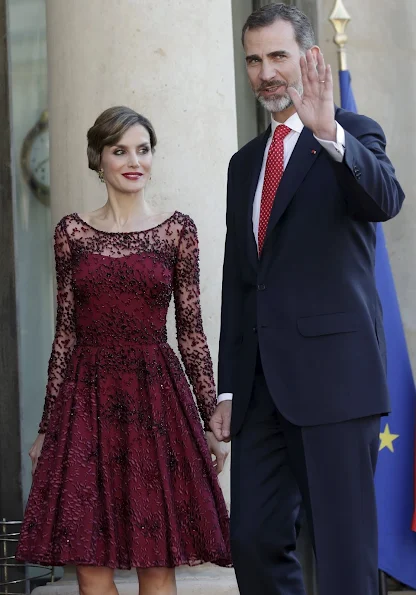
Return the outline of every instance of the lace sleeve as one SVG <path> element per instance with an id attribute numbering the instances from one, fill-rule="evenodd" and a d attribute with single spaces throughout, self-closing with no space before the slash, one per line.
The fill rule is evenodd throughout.
<path id="1" fill-rule="evenodd" d="M 56 331 L 48 368 L 48 380 L 43 414 L 38 433 L 46 433 L 52 409 L 62 383 L 65 377 L 67 365 L 75 343 L 74 297 L 72 280 L 71 252 L 64 220 L 62 220 L 55 229 L 54 241 L 57 287 L 57 302 Z"/>
<path id="2" fill-rule="evenodd" d="M 196 226 L 191 219 L 187 217 L 182 230 L 178 250 L 178 256 L 175 270 L 174 289 L 176 316 L 177 339 L 179 348 L 186 372 L 194 390 L 198 406 L 205 429 L 209 430 L 209 421 L 216 407 L 216 391 L 213 373 L 212 361 L 203 328 L 200 301 L 199 270 L 199 250 Z"/>

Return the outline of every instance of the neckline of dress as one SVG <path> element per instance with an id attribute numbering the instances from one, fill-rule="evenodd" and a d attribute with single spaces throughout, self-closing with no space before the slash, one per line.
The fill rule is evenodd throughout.
<path id="1" fill-rule="evenodd" d="M 73 213 L 72 216 L 76 219 L 82 224 L 99 233 L 110 235 L 126 235 L 139 234 L 149 232 L 154 230 L 158 228 L 172 220 L 179 212 L 175 210 L 172 215 L 167 218 L 163 221 L 157 225 L 143 230 L 114 232 L 110 231 L 101 230 L 91 225 L 81 218 L 78 213 Z"/>

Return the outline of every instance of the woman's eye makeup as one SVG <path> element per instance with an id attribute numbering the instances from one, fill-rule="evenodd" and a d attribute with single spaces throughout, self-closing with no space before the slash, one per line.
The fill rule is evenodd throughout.
<path id="1" fill-rule="evenodd" d="M 146 145 L 147 146 L 142 146 L 138 147 L 137 152 L 140 154 L 148 154 L 151 150 L 150 146 Z M 112 151 L 114 155 L 119 156 L 123 155 L 127 152 L 124 149 L 120 148 L 116 148 Z"/>

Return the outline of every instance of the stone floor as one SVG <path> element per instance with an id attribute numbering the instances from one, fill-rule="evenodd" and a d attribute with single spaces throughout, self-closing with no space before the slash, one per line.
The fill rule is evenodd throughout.
<path id="1" fill-rule="evenodd" d="M 191 568 L 183 567 L 177 570 L 178 595 L 239 595 L 233 569 L 222 569 L 209 565 Z M 33 595 L 78 595 L 78 588 L 74 569 L 66 568 L 64 578 L 49 585 L 37 588 L 33 591 Z M 118 590 L 120 595 L 138 595 L 138 586 L 135 572 L 117 571 L 115 577 Z M 415 595 L 416 591 L 405 590 L 406 588 L 398 583 L 388 579 L 389 595 Z M 252 595 L 261 595 L 259 592 Z"/>
<path id="2" fill-rule="evenodd" d="M 201 578 L 197 580 L 183 578 L 178 580 L 178 595 L 239 595 L 239 591 L 233 580 L 228 578 L 208 579 Z M 39 588 L 31 592 L 35 595 L 79 595 L 78 586 L 72 581 L 59 581 L 53 586 Z M 120 595 L 138 595 L 138 585 L 131 582 L 118 582 L 117 585 Z M 389 591 L 389 595 L 397 595 L 398 592 L 401 595 L 415 595 L 415 591 Z"/>
<path id="3" fill-rule="evenodd" d="M 234 573 L 233 569 L 221 569 L 208 565 L 203 566 L 190 569 L 186 568 L 181 568 L 177 570 L 177 574 L 178 595 L 239 595 Z M 36 588 L 32 593 L 34 595 L 78 595 L 79 592 L 75 577 L 75 571 L 66 569 L 64 578 L 46 586 Z M 134 571 L 130 572 L 116 572 L 116 583 L 120 595 L 138 595 L 138 585 L 136 576 Z"/>

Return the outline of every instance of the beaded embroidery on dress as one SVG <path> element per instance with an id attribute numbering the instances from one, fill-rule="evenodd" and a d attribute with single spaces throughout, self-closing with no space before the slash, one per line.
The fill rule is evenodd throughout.
<path id="1" fill-rule="evenodd" d="M 46 434 L 25 514 L 17 555 L 18 559 L 49 565 L 83 564 L 119 568 L 191 565 L 210 561 L 223 566 L 231 565 L 228 515 L 191 391 L 180 362 L 167 342 L 166 327 L 167 310 L 173 294 L 175 303 L 178 345 L 187 375 L 193 388 L 201 417 L 206 427 L 217 403 L 211 359 L 203 329 L 199 298 L 199 254 L 196 227 L 188 216 L 175 212 L 168 220 L 153 228 L 142 232 L 118 233 L 100 231 L 90 226 L 75 214 L 64 217 L 55 230 L 55 250 L 58 292 L 57 327 L 49 365 L 47 393 L 40 431 Z"/>

